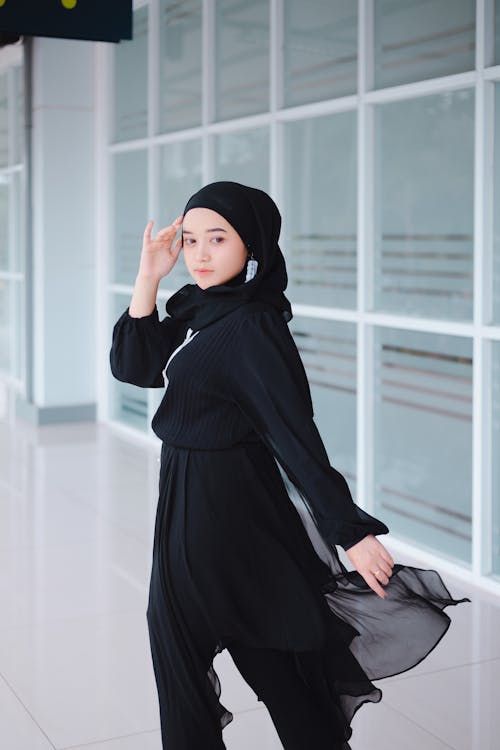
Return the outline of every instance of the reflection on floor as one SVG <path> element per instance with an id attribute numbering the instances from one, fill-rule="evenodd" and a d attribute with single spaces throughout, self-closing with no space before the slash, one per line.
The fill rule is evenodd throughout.
<path id="1" fill-rule="evenodd" d="M 145 618 L 156 505 L 159 447 L 131 440 L 103 425 L 88 424 L 34 428 L 19 423 L 16 428 L 0 422 L 0 745 L 7 750 L 63 750 L 161 750 L 158 707 Z M 500 747 L 500 599 L 444 575 L 453 596 L 470 596 L 472 603 L 447 610 L 454 620 L 446 637 L 425 661 L 408 673 L 378 683 L 385 693 L 381 703 L 363 705 L 353 721 L 352 750 L 493 750 Z M 234 714 L 234 721 L 223 730 L 227 750 L 278 750 L 282 747 L 266 709 L 238 673 L 227 651 L 217 656 L 214 665 L 222 683 L 222 701 Z M 398 558 L 400 562 L 419 563 L 412 560 Z"/>

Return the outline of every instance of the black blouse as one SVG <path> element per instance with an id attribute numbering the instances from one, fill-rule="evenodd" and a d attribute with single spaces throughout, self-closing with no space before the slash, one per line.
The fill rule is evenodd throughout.
<path id="1" fill-rule="evenodd" d="M 324 541 L 347 549 L 368 534 L 385 534 L 389 531 L 386 525 L 355 505 L 344 476 L 330 465 L 326 450 L 315 423 L 310 390 L 302 360 L 288 325 L 277 310 L 263 303 L 250 302 L 198 331 L 192 331 L 188 323 L 167 317 L 160 321 L 156 305 L 150 316 L 131 318 L 128 307 L 115 324 L 110 359 L 112 374 L 119 380 L 143 387 L 166 387 L 166 391 L 152 422 L 152 428 L 161 440 L 170 444 L 210 450 L 217 450 L 254 437 L 265 442 L 306 505 Z"/>

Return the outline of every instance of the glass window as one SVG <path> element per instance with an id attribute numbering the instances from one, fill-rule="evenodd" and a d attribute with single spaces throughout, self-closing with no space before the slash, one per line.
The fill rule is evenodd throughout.
<path id="1" fill-rule="evenodd" d="M 261 128 L 218 135 L 215 142 L 215 179 L 234 181 L 258 188 L 268 192 L 269 188 L 269 128 Z"/>
<path id="2" fill-rule="evenodd" d="M 8 73 L 0 74 L 0 166 L 7 166 L 9 158 L 8 135 Z"/>
<path id="3" fill-rule="evenodd" d="M 10 179 L 9 174 L 0 174 L 0 270 L 9 270 L 9 258 L 10 254 L 9 249 L 9 185 Z"/>
<path id="4" fill-rule="evenodd" d="M 0 372 L 20 380 L 24 375 L 24 281 L 19 278 L 13 278 L 12 274 L 24 271 L 24 223 L 23 219 L 24 201 L 23 187 L 24 183 L 24 173 L 17 168 L 13 170 L 0 170 L 0 367 Z M 0 167 L 9 166 L 10 162 L 19 163 L 23 157 L 24 117 L 23 90 L 23 67 L 17 64 L 0 76 Z M 13 117 L 14 127 L 9 127 Z"/>
<path id="5" fill-rule="evenodd" d="M 114 212 L 110 232 L 113 251 L 112 280 L 117 283 L 133 285 L 138 271 L 143 234 L 149 218 L 148 213 L 148 183 L 147 152 L 143 150 L 135 150 L 128 152 L 114 154 L 113 159 L 113 184 Z"/>
<path id="6" fill-rule="evenodd" d="M 357 241 L 356 218 L 356 112 L 344 112 L 285 124 L 284 227 L 283 248 L 286 256 L 289 279 L 289 295 L 293 301 L 308 304 L 354 308 L 356 304 L 356 247 Z"/>
<path id="7" fill-rule="evenodd" d="M 118 381 L 109 373 L 109 379 L 111 391 L 110 406 L 110 413 L 111 419 L 117 420 L 139 430 L 146 431 L 148 427 L 148 389 L 139 387 L 131 384 Z M 130 303 L 131 295 L 122 295 L 118 294 L 112 296 L 110 331 L 122 313 L 126 310 Z"/>
<path id="8" fill-rule="evenodd" d="M 418 544 L 466 562 L 471 560 L 472 430 L 472 341 L 466 338 L 384 328 L 375 330 L 374 458 L 374 486 L 376 510 L 393 532 Z"/>
<path id="9" fill-rule="evenodd" d="M 25 230 L 24 218 L 24 172 L 12 172 L 12 181 L 11 194 L 13 222 L 13 230 L 11 236 L 11 257 L 10 264 L 13 271 L 24 273 L 25 261 L 25 238 L 24 234 Z"/>
<path id="10" fill-rule="evenodd" d="M 168 226 L 176 217 L 182 213 L 190 196 L 202 186 L 202 154 L 201 141 L 197 139 L 167 144 L 160 148 L 160 162 L 161 166 L 160 183 L 160 205 L 161 217 L 158 226 L 153 228 L 153 233 L 161 227 Z M 171 272 L 160 282 L 160 288 L 177 289 L 188 283 L 194 283 L 186 268 L 182 250 Z M 160 310 L 159 305 L 160 318 L 164 317 L 165 312 Z"/>
<path id="11" fill-rule="evenodd" d="M 200 125 L 202 116 L 201 110 L 202 98 L 202 0 L 190 0 L 180 3 L 176 0 L 160 0 L 160 101 L 159 126 L 162 133 Z"/>
<path id="12" fill-rule="evenodd" d="M 284 106 L 291 106 L 354 93 L 357 89 L 357 46 L 358 4 L 349 0 L 338 0 L 334 4 L 328 0 L 315 0 L 305 3 L 301 0 L 288 0 L 284 5 Z"/>
<path id="13" fill-rule="evenodd" d="M 289 325 L 307 373 L 313 403 L 314 419 L 327 450 L 331 464 L 346 477 L 354 499 L 357 491 L 356 476 L 356 328 L 354 324 L 301 316 L 294 316 Z"/>
<path id="14" fill-rule="evenodd" d="M 24 376 L 24 283 L 19 280 L 11 280 L 4 278 L 0 278 L 0 373 L 21 380 Z"/>
<path id="15" fill-rule="evenodd" d="M 6 279 L 0 278 L 0 371 L 10 375 L 11 361 L 11 355 L 10 348 L 11 344 L 10 317 L 9 311 L 10 305 L 10 284 Z"/>
<path id="16" fill-rule="evenodd" d="M 492 342 L 492 426 L 493 430 L 492 437 L 492 479 L 493 501 L 493 538 L 492 542 L 493 550 L 493 571 L 496 575 L 500 575 L 500 462 L 498 458 L 500 455 L 500 342 Z"/>
<path id="17" fill-rule="evenodd" d="M 15 280 L 11 282 L 11 289 L 13 297 L 13 303 L 12 307 L 13 313 L 13 325 L 11 325 L 11 332 L 13 351 L 13 358 L 12 369 L 14 377 L 20 380 L 24 380 L 24 373 L 25 363 L 24 359 L 25 351 L 25 342 L 24 338 L 25 330 L 24 322 L 25 316 L 25 299 L 24 294 L 25 286 L 23 282 Z"/>
<path id="18" fill-rule="evenodd" d="M 378 309 L 413 315 L 452 319 L 471 319 L 473 298 L 473 178 L 474 92 L 468 89 L 375 106 L 375 216 L 374 221 L 375 305 Z"/>
<path id="19" fill-rule="evenodd" d="M 397 0 L 375 0 L 374 11 L 374 83 L 376 88 L 417 81 L 475 69 L 475 0 Z"/>
<path id="20" fill-rule="evenodd" d="M 23 207 L 24 202 L 22 173 L 16 171 L 8 173 L 0 173 L 0 271 L 24 272 L 24 238 Z"/>
<path id="21" fill-rule="evenodd" d="M 147 136 L 148 106 L 148 66 L 147 62 L 148 54 L 148 8 L 145 6 L 133 12 L 133 40 L 123 40 L 114 46 L 114 125 L 113 140 L 122 141 Z"/>
<path id="22" fill-rule="evenodd" d="M 267 111 L 270 105 L 269 98 L 269 0 L 254 0 L 248 4 L 233 0 L 218 0 L 216 4 L 216 119 L 221 120 L 239 117 Z"/>
<path id="23" fill-rule="evenodd" d="M 493 272 L 491 276 L 493 285 L 492 296 L 492 316 L 494 322 L 500 322 L 500 218 L 499 211 L 494 209 L 493 212 Z M 500 199 L 500 83 L 495 83 L 494 136 L 494 168 L 493 179 L 494 183 L 493 192 L 493 206 L 498 207 Z"/>
<path id="24" fill-rule="evenodd" d="M 13 143 L 13 159 L 14 163 L 22 162 L 24 155 L 24 70 L 22 66 L 17 66 L 13 69 L 14 95 L 14 120 Z"/>
<path id="25" fill-rule="evenodd" d="M 494 0 L 494 64 L 500 64 L 500 0 Z"/>

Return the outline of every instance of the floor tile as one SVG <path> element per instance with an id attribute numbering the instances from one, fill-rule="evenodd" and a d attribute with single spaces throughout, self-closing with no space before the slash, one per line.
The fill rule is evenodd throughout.
<path id="1" fill-rule="evenodd" d="M 53 750 L 54 747 L 7 684 L 0 678 L 0 733 L 1 747 L 7 750 Z"/>
<path id="2" fill-rule="evenodd" d="M 47 546 L 65 546 L 69 544 L 95 540 L 117 527 L 93 510 L 73 501 L 68 495 L 52 490 L 43 494 L 39 492 L 26 496 L 14 492 L 4 493 L 0 500 L 0 556 L 4 555 L 5 547 L 14 550 L 23 550 L 27 548 Z"/>
<path id="3" fill-rule="evenodd" d="M 384 687 L 384 699 L 387 704 L 456 750 L 498 750 L 500 733 L 500 714 L 499 710 L 500 690 L 500 658 L 464 667 L 457 667 L 426 675 L 419 675 Z"/>
<path id="4" fill-rule="evenodd" d="M 144 733 L 140 733 L 132 735 L 119 737 L 101 742 L 82 745 L 72 747 L 71 750 L 162 750 L 162 743 L 160 730 Z"/>
<path id="5" fill-rule="evenodd" d="M 147 635 L 147 623 L 145 614 L 122 614 L 62 620 L 35 626 L 2 631 L 0 637 L 0 674 L 53 744 L 58 748 L 94 742 L 121 736 L 160 729 L 156 691 Z"/>
<path id="6" fill-rule="evenodd" d="M 140 543 L 116 530 L 108 530 L 92 541 L 58 546 L 41 546 L 18 548 L 5 547 L 0 549 L 0 596 L 2 603 L 0 611 L 0 630 L 61 619 L 98 614 L 133 611 L 146 612 L 151 561 L 151 552 L 145 544 Z M 79 514 L 72 515 L 75 524 Z"/>
<path id="7" fill-rule="evenodd" d="M 0 422 L 0 681 L 0 748 L 21 750 L 161 750 L 158 703 L 148 639 L 146 612 L 157 498 L 159 445 L 131 440 L 107 426 L 94 424 L 13 427 Z M 443 573 L 453 597 L 470 596 L 473 602 L 445 609 L 452 619 L 451 627 L 433 652 L 412 670 L 377 683 L 384 692 L 382 703 L 362 705 L 353 722 L 352 750 L 496 750 L 500 733 L 498 704 L 500 675 L 500 598 Z M 227 650 L 215 657 L 214 666 L 221 682 L 221 701 L 235 716 L 222 733 L 228 750 L 281 750 L 281 745 L 268 711 L 239 673 Z M 426 568 L 420 561 L 396 555 L 397 561 Z"/>
<path id="8" fill-rule="evenodd" d="M 445 743 L 407 717 L 392 709 L 386 704 L 385 697 L 379 704 L 366 704 L 360 707 L 352 722 L 353 735 L 349 742 L 353 750 L 449 750 L 450 746 Z"/>

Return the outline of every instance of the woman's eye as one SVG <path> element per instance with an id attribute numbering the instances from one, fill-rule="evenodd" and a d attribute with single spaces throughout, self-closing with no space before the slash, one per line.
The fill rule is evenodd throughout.
<path id="1" fill-rule="evenodd" d="M 190 237 L 184 237 L 182 242 L 186 245 L 193 245 L 196 241 L 194 238 Z M 220 244 L 225 239 L 222 237 L 212 237 L 211 240 L 215 244 Z"/>

